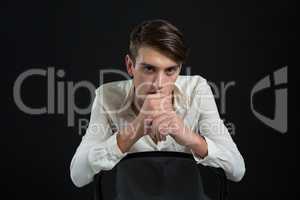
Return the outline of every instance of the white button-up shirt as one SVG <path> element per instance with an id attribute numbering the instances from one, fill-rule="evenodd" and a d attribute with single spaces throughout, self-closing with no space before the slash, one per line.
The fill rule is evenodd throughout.
<path id="1" fill-rule="evenodd" d="M 243 158 L 239 151 L 222 119 L 220 118 L 212 91 L 205 78 L 198 75 L 188 76 L 179 75 L 175 83 L 174 92 L 174 109 L 179 116 L 181 116 L 185 124 L 192 129 L 194 133 L 202 135 L 206 141 L 208 149 L 208 155 L 203 159 L 199 157 L 190 149 L 177 143 L 169 134 L 164 141 L 155 144 L 149 135 L 145 135 L 134 144 L 128 152 L 122 153 L 117 143 L 116 135 L 120 133 L 119 131 L 135 119 L 136 115 L 131 106 L 134 99 L 134 86 L 132 80 L 117 81 L 104 84 L 97 88 L 95 97 L 92 108 L 89 125 L 81 142 L 77 149 L 70 166 L 71 178 L 74 184 L 79 187 L 83 186 L 89 183 L 93 180 L 93 176 L 103 170 L 110 170 L 125 156 L 129 153 L 147 151 L 173 151 L 191 153 L 197 163 L 214 167 L 219 167 L 223 168 L 228 179 L 234 181 L 239 181 L 243 176 L 245 172 L 245 166 Z"/>

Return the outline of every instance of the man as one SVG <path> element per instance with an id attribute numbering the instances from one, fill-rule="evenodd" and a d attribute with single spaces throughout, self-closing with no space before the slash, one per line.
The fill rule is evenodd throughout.
<path id="1" fill-rule="evenodd" d="M 96 96 L 93 103 L 89 126 L 72 160 L 70 168 L 72 180 L 76 186 L 81 187 L 93 181 L 93 176 L 103 170 L 111 170 L 127 153 L 143 151 L 175 151 L 191 153 L 197 163 L 223 168 L 228 179 L 235 181 L 240 181 L 245 172 L 244 161 L 222 120 L 220 118 L 214 98 L 210 87 L 205 79 L 199 75 L 189 76 L 179 75 L 183 63 L 187 55 L 187 49 L 182 34 L 175 26 L 164 20 L 154 20 L 144 22 L 134 28 L 130 36 L 130 42 L 129 53 L 125 58 L 127 70 L 132 79 L 130 80 L 112 82 L 101 85 L 96 91 Z"/>

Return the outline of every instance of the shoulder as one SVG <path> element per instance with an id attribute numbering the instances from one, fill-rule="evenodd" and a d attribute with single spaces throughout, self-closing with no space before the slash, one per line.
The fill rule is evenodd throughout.
<path id="1" fill-rule="evenodd" d="M 207 81 L 203 76 L 197 75 L 179 75 L 176 81 L 176 85 L 180 88 L 182 92 L 189 96 L 193 95 L 194 93 L 198 91 L 205 90 L 209 89 L 210 87 Z"/>
<path id="2" fill-rule="evenodd" d="M 183 84 L 190 84 L 188 83 L 194 84 L 206 82 L 206 80 L 203 76 L 199 75 L 179 75 L 176 81 L 177 82 L 178 80 L 178 83 Z"/>
<path id="3" fill-rule="evenodd" d="M 105 83 L 101 85 L 95 90 L 96 96 L 101 97 L 101 101 L 103 101 L 102 103 L 106 105 L 110 105 L 115 104 L 115 105 L 120 104 L 122 103 L 130 89 L 132 82 L 131 78 L 130 80 L 126 80 L 116 81 Z"/>

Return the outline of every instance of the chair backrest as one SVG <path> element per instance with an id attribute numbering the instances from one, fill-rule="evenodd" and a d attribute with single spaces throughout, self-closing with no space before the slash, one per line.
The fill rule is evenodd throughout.
<path id="1" fill-rule="evenodd" d="M 112 170 L 106 171 L 102 171 L 94 177 L 94 199 L 97 200 L 158 200 L 205 200 L 210 199 L 206 194 L 208 181 L 205 175 L 212 175 L 218 177 L 219 183 L 217 186 L 219 188 L 218 195 L 219 199 L 224 200 L 227 198 L 227 188 L 226 177 L 223 170 L 218 168 L 205 167 L 201 165 L 197 165 L 191 154 L 176 152 L 168 152 L 154 151 L 152 152 L 146 152 L 130 153 L 119 162 Z M 214 193 L 216 193 L 216 179 L 214 179 L 212 183 L 208 184 L 213 187 Z"/>

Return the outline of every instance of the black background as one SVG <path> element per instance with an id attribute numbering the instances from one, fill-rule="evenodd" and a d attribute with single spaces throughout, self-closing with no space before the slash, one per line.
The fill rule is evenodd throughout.
<path id="1" fill-rule="evenodd" d="M 182 30 L 191 48 L 191 52 L 186 66 L 191 66 L 191 74 L 198 74 L 215 83 L 235 81 L 235 86 L 231 88 L 227 94 L 226 112 L 222 117 L 236 125 L 236 133 L 233 137 L 245 159 L 246 173 L 242 182 L 230 184 L 231 199 L 287 199 L 291 191 L 291 181 L 297 157 L 291 152 L 296 152 L 296 146 L 292 144 L 291 131 L 282 134 L 264 124 L 253 115 L 250 108 L 250 91 L 260 79 L 289 64 L 289 43 L 295 41 L 295 25 L 289 25 L 291 19 L 295 17 L 295 13 L 290 9 L 287 1 L 149 1 L 145 2 L 139 1 L 64 1 L 26 1 L 3 3 L 5 17 L 1 17 L 1 33 L 5 35 L 5 40 L 2 44 L 5 54 L 2 54 L 2 81 L 8 94 L 3 97 L 8 103 L 3 104 L 4 116 L 1 142 L 2 154 L 1 170 L 2 174 L 1 188 L 9 194 L 9 199 L 29 198 L 34 199 L 91 199 L 91 185 L 78 189 L 71 182 L 69 171 L 70 161 L 81 139 L 76 122 L 79 118 L 89 119 L 89 115 L 76 115 L 75 127 L 67 127 L 67 114 L 57 114 L 29 115 L 19 109 L 13 99 L 13 88 L 15 81 L 20 74 L 32 68 L 45 69 L 52 66 L 56 70 L 63 69 L 66 76 L 58 80 L 76 82 L 87 80 L 97 85 L 99 81 L 99 70 L 106 68 L 121 69 L 125 72 L 124 57 L 128 48 L 128 38 L 131 28 L 142 20 L 160 18 L 168 20 Z M 25 103 L 34 107 L 46 106 L 47 91 L 45 77 L 35 77 L 23 83 L 22 96 Z M 272 91 L 257 100 L 257 108 L 270 115 L 274 105 Z M 82 88 L 76 95 L 76 104 L 81 107 L 86 107 L 91 100 L 88 91 Z M 119 77 L 110 77 L 104 82 L 115 80 Z"/>

